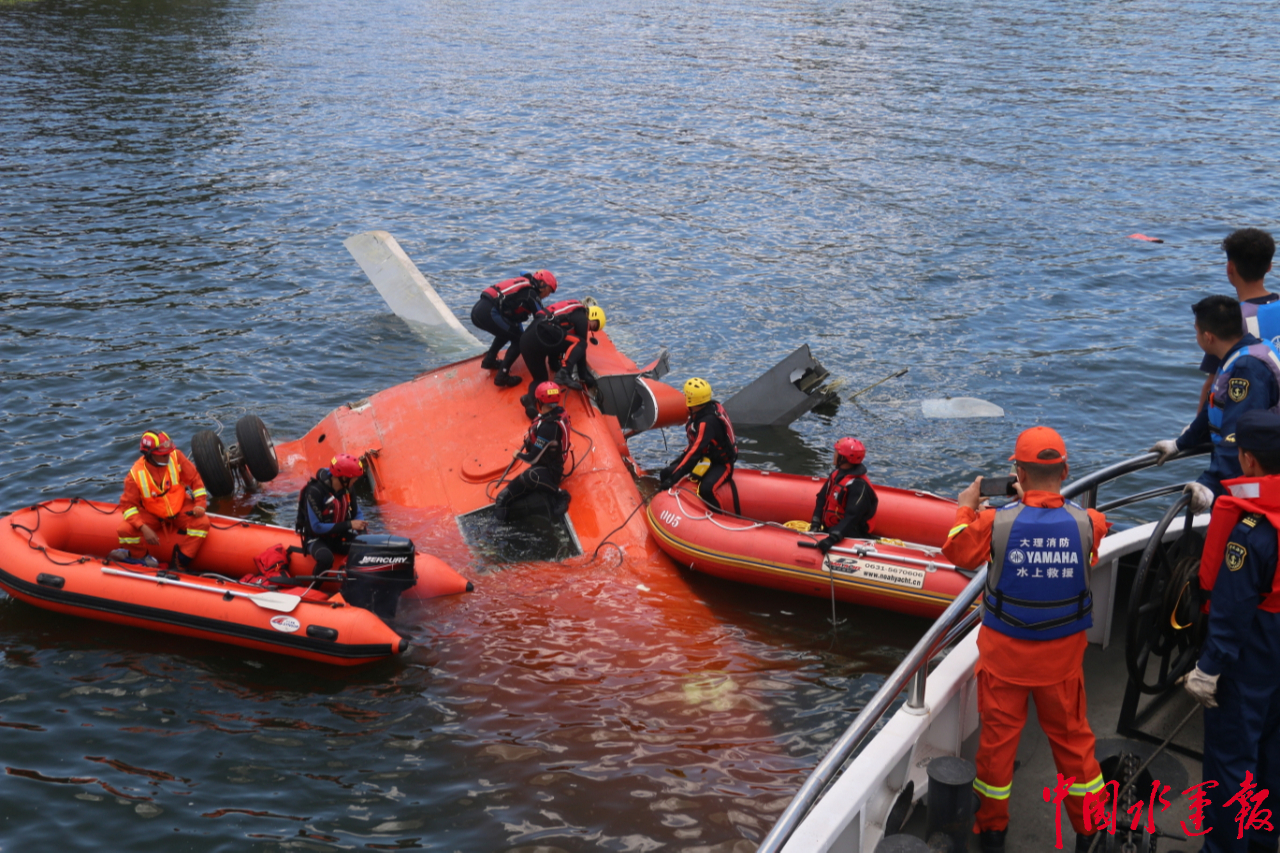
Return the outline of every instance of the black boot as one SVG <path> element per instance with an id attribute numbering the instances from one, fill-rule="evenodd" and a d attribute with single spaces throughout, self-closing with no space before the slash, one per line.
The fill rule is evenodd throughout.
<path id="1" fill-rule="evenodd" d="M 1098 833 L 1086 835 L 1077 833 L 1075 850 L 1079 853 L 1089 853 L 1094 839 Z M 1094 849 L 1094 853 L 1102 853 L 1105 843 L 1105 838 Z"/>
<path id="2" fill-rule="evenodd" d="M 481 369 L 488 370 L 496 369 L 501 365 L 495 354 L 487 353 L 480 363 Z"/>
<path id="3" fill-rule="evenodd" d="M 500 369 L 494 378 L 494 384 L 499 387 L 514 387 L 521 384 L 522 380 L 516 377 L 511 376 L 506 370 Z"/>
<path id="4" fill-rule="evenodd" d="M 494 506 L 494 517 L 498 522 L 505 523 L 508 517 L 509 505 L 511 501 L 509 491 L 504 489 L 496 498 Z"/>
<path id="5" fill-rule="evenodd" d="M 1005 841 L 1007 833 L 1007 829 L 1003 830 L 990 830 L 979 832 L 979 842 L 982 853 L 1005 853 Z"/>
<path id="6" fill-rule="evenodd" d="M 574 390 L 582 390 L 583 386 L 579 381 L 573 378 L 567 369 L 561 368 L 556 373 L 553 381 L 562 386 Z"/>

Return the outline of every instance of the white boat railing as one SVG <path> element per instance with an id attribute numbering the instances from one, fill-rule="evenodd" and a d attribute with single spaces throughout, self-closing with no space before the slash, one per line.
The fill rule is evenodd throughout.
<path id="1" fill-rule="evenodd" d="M 908 692 L 905 706 L 909 709 L 922 709 L 929 664 L 939 653 L 965 634 L 980 619 L 981 609 L 975 606 L 985 585 L 987 570 L 985 564 L 974 576 L 964 590 L 938 618 L 902 661 L 815 768 L 757 849 L 756 853 L 779 853 L 827 788 L 889 710 L 905 688 Z M 1184 483 L 1172 484 L 1138 493 L 1099 506 L 1097 499 L 1099 487 L 1120 477 L 1155 466 L 1158 455 L 1147 453 L 1099 470 L 1074 481 L 1062 489 L 1065 497 L 1078 500 L 1086 506 L 1106 511 L 1180 491 Z M 1178 453 L 1177 459 L 1201 455 L 1210 451 L 1207 445 Z"/>

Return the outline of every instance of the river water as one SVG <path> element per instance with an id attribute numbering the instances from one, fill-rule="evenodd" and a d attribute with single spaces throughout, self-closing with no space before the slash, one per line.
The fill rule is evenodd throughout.
<path id="1" fill-rule="evenodd" d="M 612 337 L 641 363 L 668 346 L 675 380 L 705 375 L 725 397 L 802 342 L 852 391 L 905 366 L 910 373 L 827 415 L 808 415 L 788 430 L 744 436 L 746 464 L 817 473 L 839 435 L 861 436 L 877 480 L 953 493 L 977 473 L 999 473 L 1018 429 L 1044 422 L 1063 431 L 1077 472 L 1132 456 L 1189 421 L 1199 383 L 1189 303 L 1227 288 L 1218 241 L 1238 225 L 1275 226 L 1278 69 L 1271 59 L 1280 15 L 1275 5 L 1183 0 L 1082 3 L 920 0 L 707 2 L 322 3 L 303 0 L 0 0 L 0 509 L 71 494 L 114 501 L 143 428 L 162 426 L 185 446 L 192 432 L 257 412 L 281 440 L 299 436 L 335 406 L 408 379 L 439 360 L 388 311 L 340 243 L 373 227 L 392 232 L 461 316 L 482 286 L 526 268 L 552 268 L 569 296 L 595 295 L 608 310 Z M 815 761 L 924 628 L 923 622 L 844 607 L 833 633 L 826 603 L 689 577 L 690 592 L 715 618 L 687 620 L 679 602 L 644 606 L 607 566 L 492 568 L 459 551 L 441 554 L 477 580 L 477 593 L 432 602 L 399 619 L 417 645 L 401 660 L 345 672 L 61 617 L 0 600 L 0 850 L 243 851 L 393 849 L 727 853 L 751 850 Z M 1005 407 L 1001 420 L 924 420 L 921 399 L 978 396 Z M 221 511 L 289 523 L 293 495 L 272 489 Z M 632 445 L 651 464 L 669 453 L 656 433 Z"/>

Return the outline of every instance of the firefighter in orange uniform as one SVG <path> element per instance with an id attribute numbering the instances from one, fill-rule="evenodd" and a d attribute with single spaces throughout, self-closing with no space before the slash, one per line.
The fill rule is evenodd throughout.
<path id="1" fill-rule="evenodd" d="M 204 544 L 211 523 L 205 511 L 208 495 L 194 463 L 175 447 L 165 432 L 149 431 L 143 434 L 140 443 L 141 455 L 125 478 L 124 489 L 119 505 L 123 512 L 123 520 L 117 531 L 120 548 L 108 554 L 113 559 L 137 563 L 153 568 L 158 566 L 157 558 L 148 553 L 147 546 L 160 545 L 160 533 L 167 530 L 181 535 L 172 555 L 173 568 L 186 569 Z"/>
<path id="2" fill-rule="evenodd" d="M 1088 628 L 1092 625 L 1089 580 L 1097 549 L 1108 528 L 1104 515 L 1064 500 L 1059 491 L 1068 473 L 1065 443 L 1055 430 L 1038 425 L 1020 434 L 1011 460 L 1016 462 L 1018 500 L 998 509 L 980 508 L 981 476 L 960 494 L 956 520 L 942 551 L 956 566 L 971 570 L 990 560 L 984 599 L 983 624 L 978 636 L 979 659 L 976 668 L 979 710 L 982 722 L 974 787 L 980 797 L 975 826 L 983 853 L 1003 853 L 1009 819 L 1008 800 L 1012 786 L 1017 745 L 1027 717 L 1029 696 L 1034 696 L 1039 722 L 1049 740 L 1058 772 L 1073 779 L 1065 805 L 1076 834 L 1076 850 L 1087 850 L 1094 836 L 1083 829 L 1083 796 L 1103 789 L 1103 776 L 1095 755 L 1095 739 L 1087 720 L 1082 666 Z"/>

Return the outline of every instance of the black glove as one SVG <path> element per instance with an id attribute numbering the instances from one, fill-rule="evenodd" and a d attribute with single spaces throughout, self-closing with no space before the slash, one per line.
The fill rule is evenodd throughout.
<path id="1" fill-rule="evenodd" d="M 521 461 L 527 463 L 531 463 L 533 459 L 532 455 L 526 452 L 521 452 L 516 454 L 516 458 Z"/>
<path id="2" fill-rule="evenodd" d="M 673 470 L 671 466 L 662 468 L 658 475 L 660 489 L 665 490 L 669 489 L 675 484 L 672 475 Z"/>
<path id="3" fill-rule="evenodd" d="M 818 541 L 816 546 L 825 556 L 841 539 L 841 537 L 831 534 Z"/>

